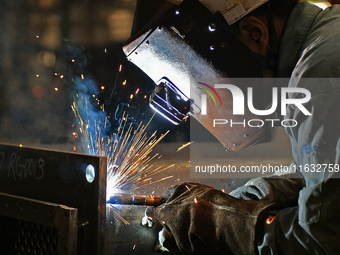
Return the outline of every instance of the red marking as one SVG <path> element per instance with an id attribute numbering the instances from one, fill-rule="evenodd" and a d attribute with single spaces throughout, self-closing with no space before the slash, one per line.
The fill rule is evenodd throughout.
<path id="1" fill-rule="evenodd" d="M 216 90 L 211 86 L 207 84 L 199 82 L 198 83 L 207 87 L 215 93 L 215 94 L 218 98 L 220 102 L 220 103 L 222 107 L 222 102 L 220 97 Z"/>

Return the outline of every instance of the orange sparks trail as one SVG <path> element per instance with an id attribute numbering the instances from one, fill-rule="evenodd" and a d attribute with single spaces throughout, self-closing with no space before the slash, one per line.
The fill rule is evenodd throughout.
<path id="1" fill-rule="evenodd" d="M 177 153 L 178 152 L 185 148 L 195 142 L 193 141 L 191 142 L 187 142 L 189 143 L 184 144 L 180 147 L 177 149 Z"/>
<path id="2" fill-rule="evenodd" d="M 133 128 L 132 124 L 127 124 L 128 117 L 124 114 L 117 132 L 108 136 L 104 136 L 109 116 L 103 120 L 99 119 L 94 121 L 94 123 L 90 123 L 89 119 L 84 120 L 79 111 L 77 104 L 76 97 L 74 97 L 74 101 L 71 107 L 75 115 L 79 122 L 80 130 L 81 135 L 90 154 L 107 157 L 107 200 L 116 193 L 120 193 L 127 190 L 132 192 L 138 189 L 174 177 L 169 176 L 159 179 L 153 179 L 157 174 L 172 167 L 174 165 L 155 167 L 149 164 L 155 159 L 160 158 L 160 155 L 156 154 L 150 157 L 150 154 L 155 146 L 166 136 L 169 131 L 157 137 L 156 132 L 149 136 L 146 131 L 152 119 L 144 126 L 141 122 L 137 128 Z M 126 224 L 130 224 L 120 215 L 121 210 L 120 206 L 116 207 L 111 204 L 110 211 L 116 222 L 120 220 Z M 87 98 L 85 97 L 86 114 L 88 106 Z M 93 125 L 95 132 L 91 134 L 90 129 Z M 73 134 L 73 138 L 79 135 Z M 104 126 L 104 130 L 100 129 Z"/>

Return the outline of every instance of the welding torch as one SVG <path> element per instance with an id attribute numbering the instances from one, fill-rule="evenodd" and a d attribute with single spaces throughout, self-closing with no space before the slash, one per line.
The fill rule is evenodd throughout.
<path id="1" fill-rule="evenodd" d="M 168 198 L 166 197 L 151 195 L 141 195 L 133 194 L 117 193 L 112 196 L 111 196 L 107 202 L 107 204 L 126 205 L 131 205 L 150 206 L 158 206 L 166 202 Z"/>

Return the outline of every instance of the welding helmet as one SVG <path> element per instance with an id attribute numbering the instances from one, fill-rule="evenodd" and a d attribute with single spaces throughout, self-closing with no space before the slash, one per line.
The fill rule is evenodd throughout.
<path id="1" fill-rule="evenodd" d="M 251 12 L 270 0 L 200 0 L 201 3 L 214 14 L 219 12 L 230 26 L 231 25 L 239 20 Z M 180 4 L 183 0 L 170 0 L 168 1 L 176 4 Z"/>
<path id="2" fill-rule="evenodd" d="M 246 109 L 242 116 L 233 114 L 233 94 L 226 89 L 215 89 L 214 84 L 226 83 L 233 84 L 243 92 L 247 93 L 248 83 L 235 78 L 247 78 L 262 77 L 262 66 L 261 59 L 242 43 L 235 35 L 230 26 L 253 10 L 267 1 L 263 0 L 216 0 L 202 3 L 197 0 L 185 0 L 178 5 L 172 4 L 165 5 L 150 21 L 144 28 L 128 40 L 123 50 L 129 60 L 137 66 L 155 82 L 155 89 L 150 98 L 150 107 L 174 124 L 178 124 L 182 121 L 187 119 L 189 115 L 195 118 L 219 140 L 226 149 L 236 151 L 267 139 L 270 135 L 270 128 L 265 124 L 256 126 L 241 125 L 234 127 L 214 126 L 212 120 L 215 119 L 232 120 L 236 123 L 245 123 L 249 120 L 256 120 L 264 122 L 264 117 L 255 115 Z M 253 97 L 258 109 L 263 107 L 263 93 L 261 85 L 256 87 Z M 207 93 L 211 95 L 208 99 L 205 108 L 209 108 L 206 115 L 201 113 L 207 109 L 202 109 L 204 96 Z M 216 108 L 216 101 L 220 102 L 220 106 Z M 219 100 L 212 100 L 214 95 Z"/>

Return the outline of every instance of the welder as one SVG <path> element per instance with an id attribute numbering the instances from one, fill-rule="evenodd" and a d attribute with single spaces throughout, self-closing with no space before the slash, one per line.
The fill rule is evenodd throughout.
<path id="1" fill-rule="evenodd" d="M 340 54 L 340 6 L 333 6 L 322 9 L 311 3 L 292 0 L 213 0 L 200 2 L 216 17 L 220 17 L 234 36 L 259 58 L 264 76 L 271 76 L 289 78 L 288 88 L 306 88 L 310 93 L 312 98 L 303 106 L 312 114 L 306 115 L 297 107 L 287 106 L 285 118 L 297 120 L 298 125 L 285 128 L 290 139 L 296 170 L 302 178 L 289 178 L 285 176 L 260 177 L 252 180 L 228 194 L 206 185 L 194 183 L 185 183 L 177 187 L 171 197 L 161 206 L 148 208 L 143 219 L 143 225 L 159 224 L 163 227 L 159 235 L 159 251 L 175 254 L 339 254 L 340 248 L 340 185 L 337 167 L 340 163 L 340 117 L 336 110 L 340 108 Z M 173 122 L 184 120 L 186 113 L 171 102 L 171 93 L 191 105 L 191 114 L 195 116 L 195 101 L 200 100 L 185 92 L 185 88 L 178 89 L 179 83 L 175 75 L 159 75 L 168 77 L 158 83 L 151 105 Z M 149 32 L 140 37 L 124 51 L 132 61 L 154 80 L 161 80 L 153 74 L 161 71 L 151 65 L 154 54 L 149 54 L 148 64 L 132 58 L 136 55 L 143 54 L 141 46 L 144 42 L 152 48 L 153 34 Z M 215 135 L 227 149 L 233 149 L 233 142 L 230 133 L 228 138 L 217 133 Z M 179 24 L 174 25 L 175 32 L 184 40 L 190 40 L 191 36 L 186 33 L 189 22 L 184 30 Z M 241 70 L 246 64 L 248 70 L 256 69 L 259 65 L 254 63 L 253 69 L 246 62 L 240 63 L 240 59 L 233 59 Z M 245 148 L 260 139 L 253 134 L 253 140 L 247 143 L 242 139 Z M 186 72 L 178 71 L 179 75 L 192 75 L 192 69 L 188 68 Z M 297 99 L 301 97 L 301 93 L 291 93 L 290 98 Z M 214 26 L 209 27 L 210 32 L 220 27 L 214 20 Z M 200 51 L 199 45 L 194 46 L 194 51 Z M 176 16 L 182 11 L 179 4 Z M 234 69 L 225 70 L 228 76 Z M 181 69 L 187 64 L 181 62 Z M 240 144 L 234 143 L 234 150 Z M 159 100 L 164 93 L 164 101 Z M 161 47 L 174 47 L 165 44 Z M 157 49 L 153 49 L 152 53 L 157 53 Z M 171 52 L 166 55 L 171 58 Z M 215 60 L 209 59 L 210 64 Z"/>

